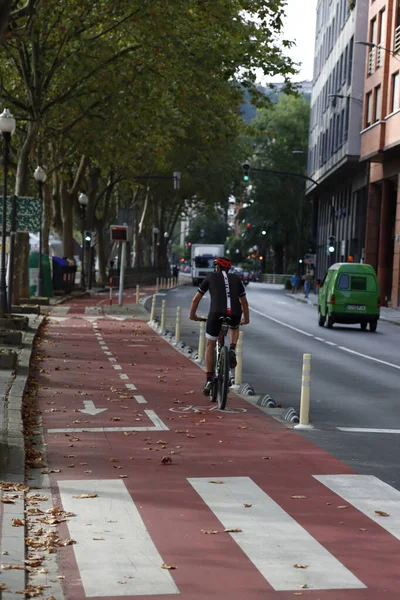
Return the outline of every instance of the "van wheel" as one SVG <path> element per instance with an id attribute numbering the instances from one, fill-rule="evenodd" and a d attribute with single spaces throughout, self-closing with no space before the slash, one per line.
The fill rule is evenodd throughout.
<path id="1" fill-rule="evenodd" d="M 371 332 L 375 332 L 377 328 L 377 320 L 376 320 L 369 322 L 369 328 Z"/>
<path id="2" fill-rule="evenodd" d="M 365 331 L 367 328 L 367 323 L 365 322 L 361 323 L 360 324 L 361 330 Z"/>
<path id="3" fill-rule="evenodd" d="M 328 316 L 327 323 L 327 328 L 330 329 L 333 327 L 334 322 L 331 316 Z"/>
<path id="4" fill-rule="evenodd" d="M 321 328 L 322 327 L 325 325 L 326 317 L 322 315 L 320 311 L 318 311 L 318 324 Z"/>

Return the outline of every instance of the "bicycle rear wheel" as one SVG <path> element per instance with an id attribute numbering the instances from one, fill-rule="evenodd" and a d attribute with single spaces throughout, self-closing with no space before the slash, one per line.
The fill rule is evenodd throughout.
<path id="1" fill-rule="evenodd" d="M 215 367 L 214 372 L 213 383 L 210 395 L 210 401 L 214 403 L 217 401 L 218 391 L 218 367 L 217 369 L 218 364 L 219 354 L 217 344 L 216 345 L 214 357 L 214 363 Z"/>
<path id="2" fill-rule="evenodd" d="M 225 345 L 221 349 L 219 360 L 219 366 L 218 389 L 218 405 L 220 410 L 224 410 L 226 406 L 227 402 L 227 398 L 229 386 L 230 377 L 229 360 L 229 356 L 228 349 Z"/>

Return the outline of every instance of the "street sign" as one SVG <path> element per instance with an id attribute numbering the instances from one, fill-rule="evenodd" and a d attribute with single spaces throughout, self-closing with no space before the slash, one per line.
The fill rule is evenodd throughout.
<path id="1" fill-rule="evenodd" d="M 306 264 L 316 264 L 316 254 L 305 254 L 304 256 L 303 263 Z"/>
<path id="2" fill-rule="evenodd" d="M 111 225 L 110 228 L 110 241 L 115 242 L 127 242 L 128 240 L 128 226 L 126 225 Z"/>

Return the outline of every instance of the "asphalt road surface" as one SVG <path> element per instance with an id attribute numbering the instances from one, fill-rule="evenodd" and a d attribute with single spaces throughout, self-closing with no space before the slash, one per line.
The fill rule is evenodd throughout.
<path id="1" fill-rule="evenodd" d="M 311 421 L 315 429 L 302 434 L 362 473 L 375 475 L 400 490 L 400 471 L 398 464 L 400 445 L 400 359 L 399 352 L 400 330 L 394 325 L 379 321 L 377 332 L 361 331 L 360 326 L 336 326 L 331 330 L 318 326 L 316 307 L 297 302 L 287 296 L 281 286 L 252 283 L 246 288 L 251 311 L 251 324 L 243 328 L 244 344 L 243 381 L 250 383 L 257 393 L 269 393 L 281 405 L 299 410 L 303 353 L 312 354 L 311 391 Z M 196 288 L 189 285 L 161 293 L 157 299 L 158 315 L 162 299 L 167 299 L 167 329 L 174 331 L 177 305 L 182 307 L 182 339 L 193 348 L 197 349 L 199 324 L 188 321 L 188 309 Z M 208 294 L 201 302 L 198 314 L 208 314 Z M 362 431 L 344 431 L 338 428 L 354 428 Z M 363 431 L 365 429 L 380 430 L 375 432 Z"/>

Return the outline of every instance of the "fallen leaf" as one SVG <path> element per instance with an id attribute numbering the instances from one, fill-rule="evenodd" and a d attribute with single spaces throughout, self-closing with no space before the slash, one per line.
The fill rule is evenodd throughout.
<path id="1" fill-rule="evenodd" d="M 347 509 L 348 507 L 348 505 L 340 505 L 336 507 L 339 509 Z"/>
<path id="2" fill-rule="evenodd" d="M 12 525 L 13 527 L 17 527 L 24 526 L 25 525 L 25 521 L 17 518 L 13 518 L 12 521 Z"/>
<path id="3" fill-rule="evenodd" d="M 391 516 L 387 513 L 383 511 L 377 510 L 375 510 L 375 514 L 376 514 L 383 517 L 388 517 Z"/>
<path id="4" fill-rule="evenodd" d="M 294 563 L 294 568 L 300 569 L 304 569 L 308 568 L 309 565 L 305 564 L 301 564 L 297 563 L 295 565 Z"/>
<path id="5" fill-rule="evenodd" d="M 98 494 L 93 494 L 85 493 L 77 496 L 73 496 L 73 498 L 77 499 L 81 499 L 94 498 L 98 497 Z"/>
<path id="6" fill-rule="evenodd" d="M 294 499 L 307 499 L 308 497 L 304 495 L 292 495 L 291 498 Z"/>
<path id="7" fill-rule="evenodd" d="M 261 457 L 263 460 L 269 460 L 273 457 L 269 456 L 265 456 Z"/>
<path id="8" fill-rule="evenodd" d="M 359 531 L 364 532 L 368 530 L 364 528 L 359 528 Z"/>
<path id="9" fill-rule="evenodd" d="M 100 538 L 91 538 L 95 541 L 104 541 L 104 538 L 102 537 L 98 537 Z"/>
<path id="10" fill-rule="evenodd" d="M 161 460 L 161 464 L 168 464 L 172 463 L 172 458 L 169 456 L 164 456 Z"/>
<path id="11" fill-rule="evenodd" d="M 233 533 L 238 533 L 243 531 L 239 528 L 227 528 L 223 531 Z"/>
<path id="12" fill-rule="evenodd" d="M 220 480 L 210 480 L 209 483 L 216 484 L 223 484 L 224 482 Z"/>
<path id="13" fill-rule="evenodd" d="M 253 506 L 251 505 L 253 504 L 244 503 L 244 507 L 248 508 Z"/>
<path id="14" fill-rule="evenodd" d="M 206 530 L 202 529 L 201 532 L 204 534 L 216 534 L 219 532 L 216 530 Z"/>
<path id="15" fill-rule="evenodd" d="M 175 565 L 171 565 L 164 563 L 163 563 L 161 568 L 163 569 L 172 570 L 173 570 L 177 568 Z"/>

